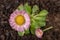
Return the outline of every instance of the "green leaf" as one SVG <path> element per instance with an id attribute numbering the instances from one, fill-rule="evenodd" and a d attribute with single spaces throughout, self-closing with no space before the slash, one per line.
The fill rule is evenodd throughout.
<path id="1" fill-rule="evenodd" d="M 33 34 L 34 36 L 35 32 L 35 28 L 30 28 L 31 34 Z"/>
<path id="2" fill-rule="evenodd" d="M 24 8 L 22 4 L 20 6 L 19 5 L 17 9 L 19 10 L 23 10 Z"/>
<path id="3" fill-rule="evenodd" d="M 38 24 L 36 22 L 32 22 L 31 25 L 31 26 L 30 30 L 32 34 L 35 34 L 35 29 L 39 28 Z"/>
<path id="4" fill-rule="evenodd" d="M 42 27 L 46 25 L 46 21 L 36 20 L 35 23 L 36 21 L 35 25 L 32 25 L 36 27 L 34 28 L 37 28 Z"/>
<path id="5" fill-rule="evenodd" d="M 19 37 L 20 36 L 24 36 L 24 33 L 26 32 L 18 32 Z"/>
<path id="6" fill-rule="evenodd" d="M 46 21 L 46 17 L 42 16 L 44 17 L 40 16 L 42 17 L 35 17 L 34 19 L 38 21 Z"/>
<path id="7" fill-rule="evenodd" d="M 35 34 L 35 29 L 37 28 L 34 28 L 38 25 L 35 26 L 35 24 L 32 24 L 30 30 L 32 34 Z"/>
<path id="8" fill-rule="evenodd" d="M 48 12 L 47 10 L 42 10 L 41 12 L 40 10 L 39 16 L 45 16 L 49 13 Z"/>
<path id="9" fill-rule="evenodd" d="M 35 30 L 38 28 L 41 28 L 36 24 L 32 24 L 30 29 L 31 33 L 31 34 L 35 34 Z"/>
<path id="10" fill-rule="evenodd" d="M 30 29 L 26 30 L 25 29 L 25 34 L 29 34 L 30 33 L 29 30 Z"/>
<path id="11" fill-rule="evenodd" d="M 30 14 L 31 12 L 31 6 L 27 5 L 29 4 L 27 2 L 24 6 L 24 10 L 28 13 Z"/>
<path id="12" fill-rule="evenodd" d="M 30 32 L 31 30 L 31 34 L 35 34 L 35 27 L 36 27 L 34 23 L 31 24 Z"/>
<path id="13" fill-rule="evenodd" d="M 40 21 L 39 23 L 40 27 L 46 26 L 46 22 L 44 22 Z"/>
<path id="14" fill-rule="evenodd" d="M 39 7 L 36 5 L 34 5 L 32 9 L 32 14 L 35 13 L 39 10 Z"/>
<path id="15" fill-rule="evenodd" d="M 34 20 L 32 20 L 31 25 L 31 27 L 38 28 L 38 23 Z"/>

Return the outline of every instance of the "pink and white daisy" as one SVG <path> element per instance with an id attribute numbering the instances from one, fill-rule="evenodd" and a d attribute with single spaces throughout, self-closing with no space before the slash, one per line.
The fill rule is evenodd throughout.
<path id="1" fill-rule="evenodd" d="M 38 38 L 42 38 L 43 32 L 42 30 L 38 28 L 37 30 L 36 28 L 35 34 Z"/>
<path id="2" fill-rule="evenodd" d="M 22 32 L 25 30 L 29 29 L 30 25 L 30 16 L 23 10 L 17 10 L 13 12 L 10 16 L 9 22 L 11 27 L 17 31 Z"/>

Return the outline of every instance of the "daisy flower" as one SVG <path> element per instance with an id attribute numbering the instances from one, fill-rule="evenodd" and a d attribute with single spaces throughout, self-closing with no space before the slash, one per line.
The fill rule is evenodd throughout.
<path id="1" fill-rule="evenodd" d="M 18 10 L 18 9 L 14 11 L 10 16 L 9 22 L 11 27 L 13 28 L 11 29 L 16 29 L 14 30 L 21 32 L 25 32 L 23 31 L 29 29 L 30 25 L 30 18 L 28 14 L 23 10 Z"/>
<path id="2" fill-rule="evenodd" d="M 41 29 L 36 29 L 35 34 L 38 38 L 42 38 L 43 32 Z"/>
<path id="3" fill-rule="evenodd" d="M 18 31 L 18 35 L 21 36 L 23 36 L 25 34 L 29 34 L 31 31 L 31 34 L 35 34 L 38 38 L 42 38 L 43 32 L 48 30 L 52 28 L 52 27 L 45 29 L 43 31 L 40 29 L 38 28 L 44 27 L 46 24 L 46 17 L 48 13 L 48 11 L 44 9 L 45 10 L 40 11 L 38 6 L 36 5 L 35 4 L 32 8 L 28 3 L 24 4 L 23 6 L 23 4 L 18 7 L 10 16 L 9 21 L 10 27 L 11 25 L 12 29 L 16 29 L 14 30 Z"/>

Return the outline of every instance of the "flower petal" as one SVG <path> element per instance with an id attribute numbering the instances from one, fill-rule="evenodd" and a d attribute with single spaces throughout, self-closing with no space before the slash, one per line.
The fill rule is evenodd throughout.
<path id="1" fill-rule="evenodd" d="M 20 32 L 24 32 L 24 28 L 22 26 L 18 26 L 20 27 L 17 27 L 17 30 Z"/>
<path id="2" fill-rule="evenodd" d="M 30 22 L 26 22 L 24 25 L 24 29 L 26 30 L 29 29 L 30 25 Z"/>
<path id="3" fill-rule="evenodd" d="M 25 24 L 23 25 L 25 30 L 29 29 L 30 25 L 30 18 L 28 14 L 26 13 L 24 14 L 25 20 Z"/>

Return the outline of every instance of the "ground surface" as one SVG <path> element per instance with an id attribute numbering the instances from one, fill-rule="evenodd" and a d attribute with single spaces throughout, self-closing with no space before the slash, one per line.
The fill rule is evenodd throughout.
<path id="1" fill-rule="evenodd" d="M 33 1 L 29 0 L 27 1 L 25 0 L 0 0 L 0 40 L 60 40 L 60 0 L 31 0 Z M 36 35 L 31 35 L 31 34 L 23 36 L 24 37 L 19 37 L 16 31 L 11 28 L 8 21 L 10 15 L 19 5 L 19 4 L 23 3 L 22 4 L 26 3 L 27 2 L 32 6 L 36 4 L 37 5 L 40 7 L 40 10 L 45 9 L 49 11 L 49 13 L 47 17 L 47 22 L 46 20 L 47 24 L 46 26 L 48 27 L 51 26 L 55 27 L 54 28 L 48 31 L 44 32 L 43 38 L 40 39 L 35 36 Z M 45 28 L 46 28 L 46 27 L 45 26 Z"/>

